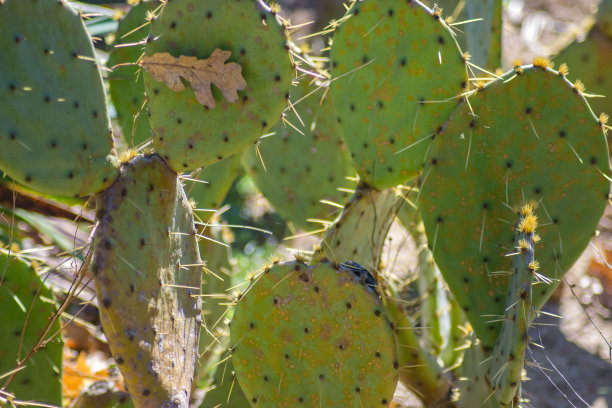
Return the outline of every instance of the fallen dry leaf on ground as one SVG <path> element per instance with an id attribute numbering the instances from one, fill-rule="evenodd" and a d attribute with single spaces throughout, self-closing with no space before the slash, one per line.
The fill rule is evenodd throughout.
<path id="1" fill-rule="evenodd" d="M 198 102 L 202 105 L 212 109 L 216 106 L 211 90 L 211 84 L 216 85 L 221 91 L 224 97 L 231 103 L 235 102 L 238 98 L 237 91 L 246 89 L 246 82 L 242 76 L 242 68 L 239 64 L 232 62 L 225 64 L 226 60 L 230 57 L 231 51 L 216 49 L 208 59 L 199 60 L 192 56 L 180 56 L 176 58 L 168 53 L 156 53 L 151 56 L 142 58 L 140 64 L 155 80 L 165 82 L 168 87 L 174 91 L 179 92 L 186 88 L 179 77 L 182 77 L 191 84 Z"/>

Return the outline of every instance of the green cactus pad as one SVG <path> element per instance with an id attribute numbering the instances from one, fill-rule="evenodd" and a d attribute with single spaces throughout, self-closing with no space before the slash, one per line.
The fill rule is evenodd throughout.
<path id="1" fill-rule="evenodd" d="M 271 130 L 277 134 L 261 140 L 257 147 L 266 166 L 265 170 L 254 146 L 243 153 L 243 166 L 255 183 L 258 188 L 282 216 L 300 228 L 308 230 L 315 229 L 319 226 L 306 219 L 333 219 L 337 208 L 321 203 L 320 199 L 343 204 L 350 198 L 347 193 L 338 191 L 338 187 L 354 188 L 354 183 L 347 181 L 345 177 L 355 177 L 355 172 L 349 152 L 341 136 L 342 132 L 336 120 L 336 113 L 329 96 L 321 102 L 321 96 L 325 88 L 320 91 L 314 93 L 294 105 L 300 119 L 291 111 L 287 113 L 288 124 L 279 121 Z M 316 87 L 303 80 L 298 87 L 292 89 L 292 98 L 294 102 L 315 91 Z"/>
<path id="2" fill-rule="evenodd" d="M 276 17 L 262 7 L 263 3 L 253 0 L 213 0 L 205 2 L 194 2 L 190 0 L 175 0 L 166 4 L 159 17 L 152 23 L 151 34 L 153 39 L 146 47 L 146 56 L 167 51 L 174 56 L 195 56 L 200 59 L 208 59 L 216 48 L 232 52 L 228 61 L 240 64 L 247 88 L 238 93 L 238 101 L 230 104 L 213 86 L 216 108 L 209 109 L 199 104 L 190 86 L 180 92 L 171 91 L 164 83 L 155 81 L 148 73 L 144 74 L 151 125 L 154 135 L 154 144 L 157 151 L 175 171 L 187 171 L 212 164 L 242 150 L 262 136 L 279 118 L 284 108 L 294 74 L 287 50 L 284 29 L 277 21 Z"/>
<path id="3" fill-rule="evenodd" d="M 136 407 L 188 407 L 198 348 L 198 337 L 201 322 L 200 299 L 202 265 L 199 256 L 192 212 L 178 177 L 157 156 L 137 157 L 122 167 L 120 179 L 97 198 L 97 218 L 99 223 L 94 238 L 94 258 L 92 262 L 92 272 L 95 278 L 101 322 L 111 350 Z"/>
<path id="4" fill-rule="evenodd" d="M 114 68 L 108 77 L 109 81 L 109 92 L 117 113 L 117 120 L 123 132 L 124 138 L 128 145 L 135 148 L 152 137 L 146 110 L 141 111 L 145 98 L 144 79 L 139 67 L 135 65 L 125 65 Z M 120 46 L 124 44 L 136 44 L 146 40 L 149 33 L 149 26 L 140 27 L 146 23 L 147 14 L 155 9 L 161 3 L 155 2 L 143 2 L 131 8 L 121 21 L 115 34 L 115 47 L 110 54 L 107 64 L 111 68 L 121 64 L 136 63 L 143 53 L 144 45 Z"/>
<path id="5" fill-rule="evenodd" d="M 92 44 L 79 15 L 62 1 L 52 0 L 29 1 L 5 0 L 0 7 L 0 48 L 4 51 L 0 63 L 0 145 L 0 169 L 9 176 L 31 188 L 44 193 L 69 196 L 88 195 L 100 191 L 113 182 L 118 173 L 101 75 L 96 63 Z"/>
<path id="6" fill-rule="evenodd" d="M 453 35 L 437 14 L 433 14 L 417 1 L 401 2 L 394 0 L 370 1 L 358 2 L 349 10 L 350 18 L 336 29 L 331 55 L 332 84 L 331 90 L 344 132 L 346 142 L 353 155 L 359 175 L 365 182 L 378 188 L 388 187 L 402 183 L 414 175 L 422 165 L 433 138 L 448 118 L 456 104 L 457 96 L 463 93 L 467 85 L 466 67 Z"/>
<path id="7" fill-rule="evenodd" d="M 3 376 L 16 368 L 17 360 L 26 357 L 43 333 L 56 309 L 50 290 L 44 286 L 35 269 L 23 260 L 2 252 L 0 256 L 0 319 L 4 328 L 0 332 L 0 377 L 0 388 L 14 395 L 17 400 L 30 401 L 61 406 L 62 398 L 61 378 L 63 342 L 59 334 L 34 354 L 26 363 L 25 368 L 18 372 L 5 390 L 5 383 L 9 377 Z M 49 335 L 60 332 L 59 319 L 48 331 Z"/>
<path id="8" fill-rule="evenodd" d="M 224 363 L 219 365 L 216 370 L 212 384 L 210 385 L 211 389 L 206 392 L 204 399 L 200 407 L 205 408 L 213 407 L 216 408 L 251 408 L 251 404 L 244 394 L 234 374 L 234 369 L 231 359 Z"/>
<path id="9" fill-rule="evenodd" d="M 202 170 L 198 177 L 199 182 L 191 181 L 187 180 L 185 189 L 190 199 L 194 199 L 198 209 L 218 210 L 221 206 L 235 179 L 241 171 L 240 160 L 240 154 L 236 154 L 223 160 L 207 167 Z M 211 212 L 208 214 L 200 213 L 200 218 L 214 214 Z"/>
<path id="10" fill-rule="evenodd" d="M 519 67 L 520 76 L 511 72 L 469 97 L 470 104 L 461 104 L 444 130 L 436 139 L 423 173 L 420 206 L 428 237 L 436 262 L 454 295 L 485 347 L 493 347 L 500 328 L 499 319 L 504 313 L 511 261 L 506 255 L 515 246 L 515 213 L 521 203 L 531 200 L 539 204 L 537 214 L 541 223 L 541 242 L 536 246 L 542 274 L 553 280 L 552 284 L 540 283 L 533 288 L 534 307 L 541 307 L 555 289 L 563 275 L 585 248 L 594 232 L 606 204 L 610 187 L 608 149 L 601 125 L 591 112 L 582 95 L 563 76 L 549 68 Z"/>
<path id="11" fill-rule="evenodd" d="M 505 312 L 499 337 L 488 361 L 487 377 L 491 386 L 495 391 L 495 398 L 499 400 L 503 406 L 518 406 L 520 401 L 522 372 L 525 362 L 525 353 L 529 342 L 528 329 L 534 313 L 532 306 L 532 292 L 538 264 L 534 257 L 534 250 L 537 221 L 534 217 L 533 204 L 526 204 L 520 209 L 518 226 L 532 224 L 527 228 L 516 228 L 517 245 L 513 251 L 508 255 L 512 257 L 512 265 L 506 302 Z"/>
<path id="12" fill-rule="evenodd" d="M 586 88 L 586 92 L 605 96 L 603 97 L 589 98 L 588 102 L 593 109 L 594 113 L 598 115 L 603 112 L 608 114 L 612 113 L 612 102 L 609 101 L 612 96 L 612 72 L 609 68 L 612 58 L 612 39 L 605 36 L 598 29 L 593 29 L 584 42 L 575 42 L 571 44 L 558 55 L 554 59 L 557 64 L 566 63 L 569 67 L 568 79 L 580 79 L 584 84 Z"/>
<path id="13" fill-rule="evenodd" d="M 610 39 L 612 39 L 612 0 L 603 0 L 599 5 L 597 16 L 597 27 Z"/>
<path id="14" fill-rule="evenodd" d="M 325 257 L 336 262 L 342 262 L 349 259 L 360 264 L 377 276 L 380 264 L 382 251 L 388 231 L 398 210 L 403 204 L 401 196 L 392 189 L 386 189 L 381 191 L 373 189 L 367 186 L 360 186 L 351 199 L 345 206 L 342 212 L 326 232 L 323 240 L 313 259 L 319 259 Z"/>
<path id="15" fill-rule="evenodd" d="M 465 32 L 467 47 L 471 55 L 471 62 L 492 72 L 501 66 L 502 58 L 502 0 L 486 0 L 484 1 L 473 1 L 465 2 L 464 16 L 465 20 L 476 20 L 471 23 L 464 25 L 462 28 Z M 478 72 L 479 76 L 484 74 Z"/>
<path id="16" fill-rule="evenodd" d="M 392 399 L 398 376 L 394 336 L 380 300 L 373 290 L 360 283 L 359 277 L 348 267 L 327 262 L 312 267 L 296 262 L 273 265 L 256 278 L 238 303 L 231 325 L 231 342 L 234 352 L 233 361 L 239 383 L 253 406 L 262 408 L 287 406 L 322 407 L 386 407 Z"/>

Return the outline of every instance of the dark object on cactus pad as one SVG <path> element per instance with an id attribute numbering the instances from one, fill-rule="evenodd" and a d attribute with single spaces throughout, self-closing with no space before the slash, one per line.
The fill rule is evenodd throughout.
<path id="1" fill-rule="evenodd" d="M 55 0 L 24 1 L 20 0 L 6 0 L 0 4 L 0 47 L 3 53 L 0 64 L 0 169 L 15 180 L 42 193 L 69 196 L 83 196 L 98 192 L 111 184 L 118 174 L 118 162 L 114 149 L 102 80 L 90 38 L 79 15 L 66 3 Z"/>
<path id="2" fill-rule="evenodd" d="M 238 101 L 231 103 L 221 96 L 219 90 L 213 86 L 212 91 L 216 104 L 215 108 L 207 108 L 197 101 L 193 88 L 189 87 L 179 92 L 173 91 L 164 84 L 153 79 L 148 73 L 144 73 L 151 127 L 154 134 L 153 142 L 156 150 L 175 171 L 184 172 L 212 164 L 245 149 L 263 135 L 279 118 L 285 107 L 294 73 L 286 46 L 285 29 L 260 1 L 248 0 L 214 0 L 203 2 L 195 2 L 191 0 L 175 0 L 167 3 L 152 23 L 151 30 L 152 41 L 147 44 L 145 53 L 147 57 L 160 53 L 169 53 L 174 57 L 186 56 L 207 59 L 217 50 L 232 52 L 227 62 L 239 64 L 247 89 L 238 93 Z"/>
<path id="3" fill-rule="evenodd" d="M 544 60 L 538 60 L 539 67 L 518 67 L 469 97 L 469 104 L 462 103 L 435 142 L 423 171 L 420 206 L 430 246 L 437 264 L 454 295 L 485 347 L 493 347 L 501 326 L 500 319 L 504 314 L 511 261 L 506 255 L 516 244 L 514 221 L 518 207 L 528 200 L 538 203 L 536 214 L 541 221 L 540 242 L 536 245 L 541 275 L 533 291 L 533 306 L 537 309 L 547 300 L 566 272 L 588 244 L 606 205 L 610 186 L 608 149 L 601 124 L 591 111 L 579 88 L 568 82 L 562 74 L 546 67 Z"/>
<path id="4" fill-rule="evenodd" d="M 200 303 L 202 264 L 199 255 L 191 207 L 177 175 L 171 171 L 158 156 L 138 157 L 122 166 L 120 179 L 97 197 L 97 228 L 94 238 L 94 256 L 91 269 L 95 278 L 101 322 L 111 350 L 136 407 L 157 407 L 187 408 L 198 350 L 198 338 L 201 324 Z"/>
<path id="5" fill-rule="evenodd" d="M 297 261 L 284 264 L 277 264 L 265 269 L 253 282 L 239 301 L 231 325 L 231 342 L 234 353 L 233 361 L 239 383 L 253 406 L 262 408 L 286 406 L 323 407 L 357 407 L 388 406 L 392 399 L 398 377 L 398 367 L 393 330 L 386 316 L 379 297 L 362 285 L 353 271 L 341 265 L 324 262 L 314 266 L 308 266 Z"/>

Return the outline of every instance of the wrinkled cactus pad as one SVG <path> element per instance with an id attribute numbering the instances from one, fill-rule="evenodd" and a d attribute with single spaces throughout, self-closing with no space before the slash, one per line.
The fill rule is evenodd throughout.
<path id="1" fill-rule="evenodd" d="M 443 131 L 436 139 L 423 172 L 419 204 L 434 257 L 445 279 L 485 347 L 492 347 L 500 328 L 499 319 L 504 313 L 511 261 L 506 255 L 516 247 L 516 213 L 523 202 L 532 201 L 538 204 L 536 214 L 540 222 L 540 240 L 536 247 L 541 274 L 552 280 L 550 284 L 540 282 L 533 287 L 534 307 L 541 307 L 588 243 L 594 232 L 607 201 L 610 186 L 608 149 L 601 125 L 578 90 L 559 73 L 549 68 L 518 67 L 514 70 L 470 96 L 469 102 L 460 105 Z"/>
<path id="2" fill-rule="evenodd" d="M 91 268 L 95 279 L 101 321 L 109 346 L 136 407 L 161 407 L 184 408 L 188 407 L 195 364 L 198 354 L 198 339 L 201 322 L 200 300 L 202 265 L 199 255 L 192 211 L 177 175 L 170 170 L 158 156 L 140 156 L 123 165 L 120 178 L 97 198 L 97 227 L 94 238 L 94 255 Z"/>
<path id="3" fill-rule="evenodd" d="M 9 176 L 31 188 L 44 193 L 69 196 L 83 196 L 98 192 L 113 182 L 118 174 L 118 161 L 115 155 L 102 80 L 90 38 L 79 15 L 64 2 L 55 0 L 26 1 L 8 0 L 0 3 L 0 47 L 3 53 L 0 63 L 0 168 Z"/>
<path id="4" fill-rule="evenodd" d="M 273 14 L 264 8 L 261 2 L 253 0 L 214 0 L 203 2 L 195 2 L 191 0 L 173 0 L 165 5 L 160 14 L 152 23 L 151 30 L 152 41 L 148 43 L 145 52 L 147 56 L 165 52 L 175 57 L 186 56 L 207 59 L 217 50 L 232 52 L 227 63 L 236 63 L 242 68 L 241 73 L 246 83 L 246 90 L 238 92 L 238 100 L 234 102 L 227 101 L 214 85 L 212 89 L 216 107 L 209 109 L 198 102 L 191 86 L 186 87 L 183 91 L 175 92 L 163 83 L 155 80 L 148 73 L 144 73 L 151 127 L 153 131 L 155 149 L 175 171 L 188 171 L 212 164 L 242 150 L 266 133 L 279 118 L 286 104 L 290 85 L 294 75 L 286 44 L 287 40 L 284 29 Z"/>
<path id="5" fill-rule="evenodd" d="M 465 64 L 454 37 L 439 16 L 416 1 L 369 0 L 355 3 L 349 11 L 350 17 L 336 28 L 331 55 L 331 90 L 348 147 L 354 156 L 355 164 L 360 176 L 365 182 L 378 188 L 388 187 L 403 183 L 416 174 L 423 163 L 431 142 L 456 105 L 458 95 L 464 92 L 468 82 Z"/>
<path id="6" fill-rule="evenodd" d="M 234 352 L 233 361 L 238 381 L 253 407 L 361 407 L 388 406 L 393 396 L 398 376 L 395 343 L 392 329 L 380 300 L 375 291 L 363 284 L 350 267 L 326 262 L 311 267 L 296 261 L 266 268 L 246 291 L 238 303 L 231 324 L 231 343 Z"/>

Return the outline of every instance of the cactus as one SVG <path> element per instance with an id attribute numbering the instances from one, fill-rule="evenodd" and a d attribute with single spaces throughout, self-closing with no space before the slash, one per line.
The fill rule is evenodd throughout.
<path id="1" fill-rule="evenodd" d="M 265 269 L 246 290 L 237 306 L 231 325 L 231 342 L 234 353 L 233 360 L 239 383 L 253 406 L 264 407 L 281 406 L 336 407 L 387 406 L 392 398 L 396 383 L 398 366 L 392 329 L 376 291 L 362 284 L 352 266 L 326 262 L 311 267 L 296 261 L 290 263 L 274 265 Z M 376 372 L 377 376 L 369 376 L 367 372 Z"/>
<path id="2" fill-rule="evenodd" d="M 487 0 L 485 1 L 465 1 L 464 18 L 469 21 L 476 20 L 472 23 L 465 26 L 465 33 L 467 48 L 471 55 L 471 60 L 475 65 L 491 71 L 501 67 L 502 41 L 502 0 Z"/>
<path id="3" fill-rule="evenodd" d="M 609 27 L 612 10 L 612 2 L 606 0 L 601 3 L 597 18 L 597 23 L 590 31 L 584 41 L 580 42 L 576 40 L 566 48 L 561 51 L 554 59 L 557 63 L 565 63 L 571 67 L 571 71 L 567 73 L 567 77 L 579 79 L 584 82 L 587 92 L 594 92 L 605 97 L 601 98 L 590 98 L 589 103 L 595 113 L 604 112 L 608 113 L 612 112 L 609 99 L 612 95 L 612 78 L 610 71 L 605 67 L 609 66 L 612 51 L 612 33 Z"/>
<path id="4" fill-rule="evenodd" d="M 421 5 L 418 1 L 403 2 L 385 1 L 354 2 L 343 23 L 336 28 L 330 60 L 332 76 L 331 90 L 346 139 L 360 177 L 366 183 L 377 188 L 390 187 L 405 182 L 416 174 L 422 164 L 431 142 L 450 114 L 458 97 L 468 87 L 466 68 L 453 36 L 438 14 Z"/>
<path id="5" fill-rule="evenodd" d="M 56 309 L 51 291 L 43 284 L 34 264 L 3 250 L 0 254 L 0 319 L 3 323 L 3 328 L 0 332 L 0 387 L 3 391 L 0 395 L 0 406 L 10 400 L 12 405 L 20 405 L 22 401 L 33 401 L 44 404 L 62 405 L 62 390 L 60 381 L 62 370 L 62 352 L 63 344 L 61 336 L 50 337 L 59 331 L 59 319 L 50 324 L 50 319 L 54 316 Z M 12 372 L 16 367 L 20 370 Z"/>
<path id="6" fill-rule="evenodd" d="M 215 0 L 204 3 L 195 3 L 189 0 L 175 0 L 166 4 L 159 15 L 151 24 L 151 35 L 154 40 L 147 44 L 145 52 L 147 56 L 166 51 L 176 56 L 185 55 L 206 59 L 217 49 L 231 52 L 231 60 L 240 65 L 247 87 L 236 102 L 220 101 L 215 109 L 208 109 L 196 101 L 192 88 L 177 93 L 153 78 L 146 72 L 144 76 L 154 145 L 156 150 L 173 170 L 183 172 L 212 164 L 242 150 L 262 136 L 278 119 L 286 103 L 293 74 L 293 70 L 288 57 L 284 32 L 275 15 L 270 13 L 260 1 Z"/>
<path id="7" fill-rule="evenodd" d="M 97 197 L 97 218 L 99 223 L 94 238 L 94 257 L 92 263 L 101 314 L 101 321 L 113 355 L 122 373 L 136 407 L 187 407 L 198 349 L 198 336 L 201 322 L 200 299 L 202 261 L 199 256 L 192 212 L 178 178 L 157 156 L 138 157 L 122 166 L 120 179 Z"/>
<path id="8" fill-rule="evenodd" d="M 212 216 L 213 212 L 221 208 L 224 199 L 241 170 L 240 163 L 240 154 L 237 154 L 205 168 L 201 172 L 197 177 L 197 181 L 187 181 L 185 189 L 190 199 L 194 200 L 199 209 L 206 210 L 210 210 L 208 214 L 200 217 L 204 219 Z"/>
<path id="9" fill-rule="evenodd" d="M 434 257 L 455 297 L 461 305 L 484 347 L 493 347 L 501 325 L 493 320 L 504 314 L 504 298 L 508 285 L 505 251 L 515 246 L 511 217 L 520 203 L 530 199 L 540 203 L 538 215 L 548 226 L 541 228 L 542 248 L 539 258 L 541 266 L 541 284 L 534 289 L 533 306 L 538 309 L 550 295 L 565 272 L 585 248 L 598 223 L 608 198 L 609 184 L 609 161 L 601 124 L 590 111 L 581 93 L 558 72 L 548 68 L 539 60 L 540 66 L 517 68 L 470 97 L 470 104 L 461 104 L 431 150 L 424 173 L 420 199 L 423 218 Z M 463 239 L 456 239 L 452 231 L 463 231 Z M 476 297 L 472 293 L 483 294 Z"/>
<path id="10" fill-rule="evenodd" d="M 147 38 L 148 30 L 140 28 L 147 23 L 147 18 L 160 4 L 156 2 L 143 2 L 132 7 L 122 19 L 115 34 L 115 47 L 110 54 L 107 65 L 114 68 L 109 75 L 109 94 L 117 113 L 117 120 L 123 132 L 124 138 L 128 146 L 136 147 L 151 139 L 151 131 L 145 110 L 143 109 L 144 99 L 144 80 L 136 63 L 142 55 L 144 47 L 143 43 Z M 135 44 L 130 46 L 122 46 L 126 44 Z"/>
<path id="11" fill-rule="evenodd" d="M 341 136 L 341 129 L 336 121 L 336 114 L 329 96 L 324 92 L 329 89 L 320 85 L 320 92 L 304 78 L 292 92 L 292 96 L 298 116 L 292 110 L 288 113 L 285 121 L 280 121 L 271 130 L 277 134 L 262 139 L 258 146 L 245 151 L 242 162 L 244 167 L 260 190 L 283 217 L 302 229 L 313 229 L 313 224 L 307 219 L 328 219 L 335 209 L 321 203 L 321 199 L 342 204 L 347 198 L 347 193 L 338 191 L 337 187 L 352 187 L 345 179 L 355 174 L 349 153 Z M 266 166 L 262 167 L 261 159 Z"/>
<path id="12" fill-rule="evenodd" d="M 329 61 L 332 75 L 318 71 L 323 93 L 328 85 L 339 111 L 333 113 L 330 95 L 305 98 L 284 119 L 297 127 L 305 120 L 305 137 L 272 122 L 281 115 L 293 75 L 282 18 L 260 0 L 165 1 L 156 11 L 144 57 L 136 46 L 127 57 L 116 49 L 110 63 L 135 62 L 142 68 L 119 69 L 110 76 L 114 93 L 136 96 L 141 92 L 120 84 L 123 77 L 132 85 L 140 74 L 145 82 L 147 108 L 154 141 L 151 154 L 130 153 L 119 167 L 110 135 L 103 91 L 91 44 L 76 13 L 61 2 L 0 0 L 0 31 L 10 58 L 0 61 L 0 79 L 7 87 L 0 100 L 0 135 L 9 147 L 0 157 L 2 171 L 34 189 L 72 195 L 96 194 L 96 225 L 90 271 L 95 277 L 101 321 L 111 349 L 136 407 L 185 407 L 210 384 L 202 406 L 389 406 L 398 378 L 428 406 L 497 408 L 521 405 L 521 376 L 529 326 L 541 305 L 590 239 L 609 194 L 610 168 L 604 136 L 606 116 L 597 119 L 585 102 L 582 85 L 569 83 L 565 66 L 554 72 L 542 58 L 469 90 L 465 60 L 439 8 L 429 9 L 417 1 L 354 1 L 337 27 Z M 256 181 L 281 213 L 303 228 L 307 218 L 327 218 L 329 213 L 310 212 L 321 197 L 338 202 L 345 198 L 333 190 L 350 171 L 340 136 L 344 132 L 361 178 L 355 193 L 310 259 L 272 265 L 253 277 L 236 304 L 230 338 L 225 323 L 234 310 L 221 302 L 235 282 L 217 280 L 207 270 L 228 269 L 226 248 L 210 246 L 212 220 L 205 215 L 194 222 L 192 204 L 217 210 L 237 173 L 243 149 L 271 130 L 278 133 L 259 145 L 269 169 L 311 166 L 308 183 L 299 172 L 285 172 L 273 183 Z M 417 277 L 394 276 L 380 261 L 387 232 L 404 200 L 416 194 L 426 232 L 425 239 L 414 211 L 407 225 L 420 250 Z M 8 274 L 2 300 L 41 303 L 28 286 Z M 304 74 L 326 62 L 293 52 L 292 58 Z M 9 391 L 22 394 L 19 381 L 32 367 L 6 375 Z M 402 291 L 413 287 L 422 303 L 411 310 Z M 498 38 L 494 36 L 491 47 L 472 54 L 498 59 Z M 296 102 L 314 88 L 302 77 L 292 101 Z M 408 179 L 418 174 L 419 187 L 403 197 Z M 133 9 L 117 35 L 121 42 L 131 20 L 141 9 Z M 182 183 L 197 178 L 211 181 L 210 187 L 196 182 L 184 192 Z M 248 170 L 260 165 L 253 154 L 244 159 Z M 297 197 L 287 206 L 287 195 L 272 194 L 287 188 Z M 46 383 L 31 398 L 47 401 Z M 74 114 L 84 110 L 97 112 L 98 120 Z M 126 107 L 120 96 L 115 102 L 124 119 Z M 323 158 L 337 160 L 338 166 L 321 165 Z M 499 8 L 484 8 L 485 14 L 499 16 Z M 146 28 L 135 33 L 135 41 L 145 38 Z M 497 18 L 481 27 L 500 27 Z M 33 319 L 20 327 L 37 329 Z M 469 342 L 464 354 L 459 350 L 465 337 Z M 264 179 L 260 169 L 252 177 Z M 534 233 L 536 215 L 541 225 Z M 464 324 L 462 310 L 471 324 Z"/>
<path id="13" fill-rule="evenodd" d="M 51 194 L 71 196 L 83 196 L 98 192 L 111 184 L 118 174 L 118 161 L 115 155 L 102 81 L 90 39 L 78 14 L 69 6 L 60 1 L 48 0 L 29 2 L 18 0 L 6 0 L 0 8 L 0 41 L 4 54 L 0 62 L 1 83 L 0 102 L 0 141 L 3 147 L 0 152 L 0 166 L 7 175 L 35 190 Z M 46 24 L 50 20 L 54 21 L 53 25 Z"/>

